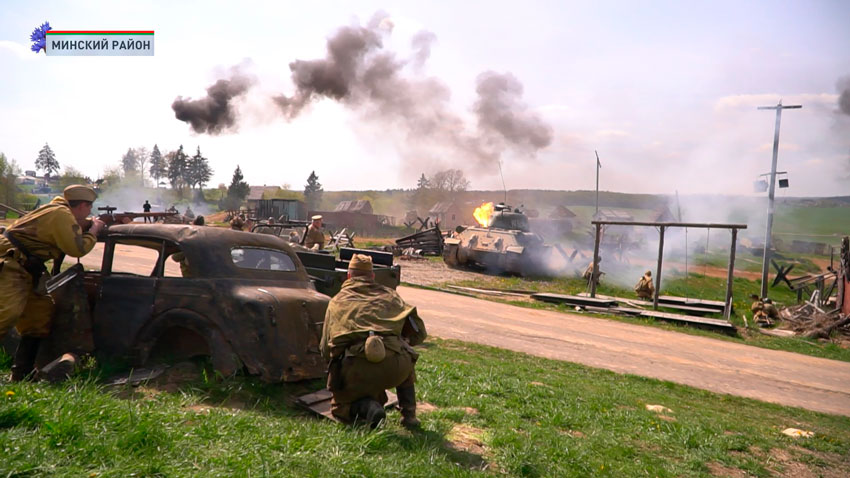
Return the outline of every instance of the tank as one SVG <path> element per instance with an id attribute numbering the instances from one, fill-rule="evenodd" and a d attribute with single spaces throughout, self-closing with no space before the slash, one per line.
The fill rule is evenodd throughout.
<path id="1" fill-rule="evenodd" d="M 470 267 L 483 269 L 492 273 L 506 273 L 524 276 L 533 275 L 545 275 L 551 273 L 547 263 L 553 248 L 545 244 L 541 236 L 530 231 L 528 217 L 519 210 L 513 210 L 509 205 L 487 203 L 476 209 L 474 216 L 480 225 L 467 227 L 459 226 L 453 236 L 446 239 L 443 254 L 444 262 L 451 267 Z"/>

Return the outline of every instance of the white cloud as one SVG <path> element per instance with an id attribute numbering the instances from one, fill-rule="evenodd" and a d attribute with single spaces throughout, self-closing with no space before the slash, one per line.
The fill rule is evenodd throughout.
<path id="1" fill-rule="evenodd" d="M 762 106 L 770 106 L 774 105 L 780 101 L 785 105 L 800 104 L 805 108 L 807 104 L 830 105 L 836 105 L 838 98 L 838 94 L 820 93 L 812 93 L 784 95 L 777 93 L 734 95 L 721 97 L 715 102 L 714 107 L 715 111 L 720 112 L 732 109 L 752 109 Z"/>
<path id="2" fill-rule="evenodd" d="M 35 54 L 25 45 L 15 42 L 7 40 L 0 40 L 0 51 L 7 51 L 9 52 L 21 60 L 32 61 L 38 60 L 44 53 Z"/>

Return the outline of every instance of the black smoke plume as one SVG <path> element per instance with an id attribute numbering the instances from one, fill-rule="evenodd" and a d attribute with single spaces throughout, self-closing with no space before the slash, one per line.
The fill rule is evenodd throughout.
<path id="1" fill-rule="evenodd" d="M 838 82 L 839 97 L 838 101 L 839 111 L 846 115 L 850 115 L 850 77 L 842 77 Z"/>
<path id="2" fill-rule="evenodd" d="M 219 80 L 207 89 L 207 97 L 194 100 L 178 96 L 171 105 L 177 119 L 189 123 L 195 132 L 215 135 L 234 128 L 237 118 L 237 113 L 232 103 L 234 99 L 244 94 L 254 82 L 252 78 L 241 74 L 237 71 L 233 71 L 231 78 Z"/>

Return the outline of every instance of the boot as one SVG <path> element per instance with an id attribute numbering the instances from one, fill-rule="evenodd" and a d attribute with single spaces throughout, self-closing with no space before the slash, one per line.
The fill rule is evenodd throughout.
<path id="1" fill-rule="evenodd" d="M 398 401 L 402 417 L 399 423 L 406 428 L 415 428 L 420 426 L 420 422 L 416 416 L 416 407 L 415 386 L 413 385 L 403 387 L 397 387 L 396 389 Z"/>
<path id="2" fill-rule="evenodd" d="M 12 369 L 12 381 L 18 382 L 32 379 L 34 366 L 36 358 L 42 339 L 34 337 L 24 336 L 20 340 L 18 347 L 15 353 Z"/>
<path id="3" fill-rule="evenodd" d="M 363 398 L 353 403 L 351 407 L 352 420 L 363 420 L 370 425 L 372 429 L 376 428 L 386 417 L 386 413 L 380 403 L 373 399 L 369 398 Z"/>

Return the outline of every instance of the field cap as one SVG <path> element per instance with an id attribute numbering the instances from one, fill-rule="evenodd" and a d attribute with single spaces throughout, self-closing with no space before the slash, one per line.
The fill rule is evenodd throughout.
<path id="1" fill-rule="evenodd" d="M 646 276 L 651 276 L 651 270 L 647 270 L 645 273 Z"/>
<path id="2" fill-rule="evenodd" d="M 313 221 L 320 220 L 323 218 L 322 215 L 315 215 L 311 218 Z"/>
<path id="3" fill-rule="evenodd" d="M 96 199 L 97 195 L 93 188 L 82 185 L 77 184 L 68 186 L 64 189 L 63 194 L 64 198 L 69 201 L 79 200 L 91 202 L 93 203 Z"/>
<path id="4" fill-rule="evenodd" d="M 348 270 L 354 270 L 368 272 L 373 272 L 373 263 L 371 257 L 363 254 L 354 254 L 350 260 Z"/>

